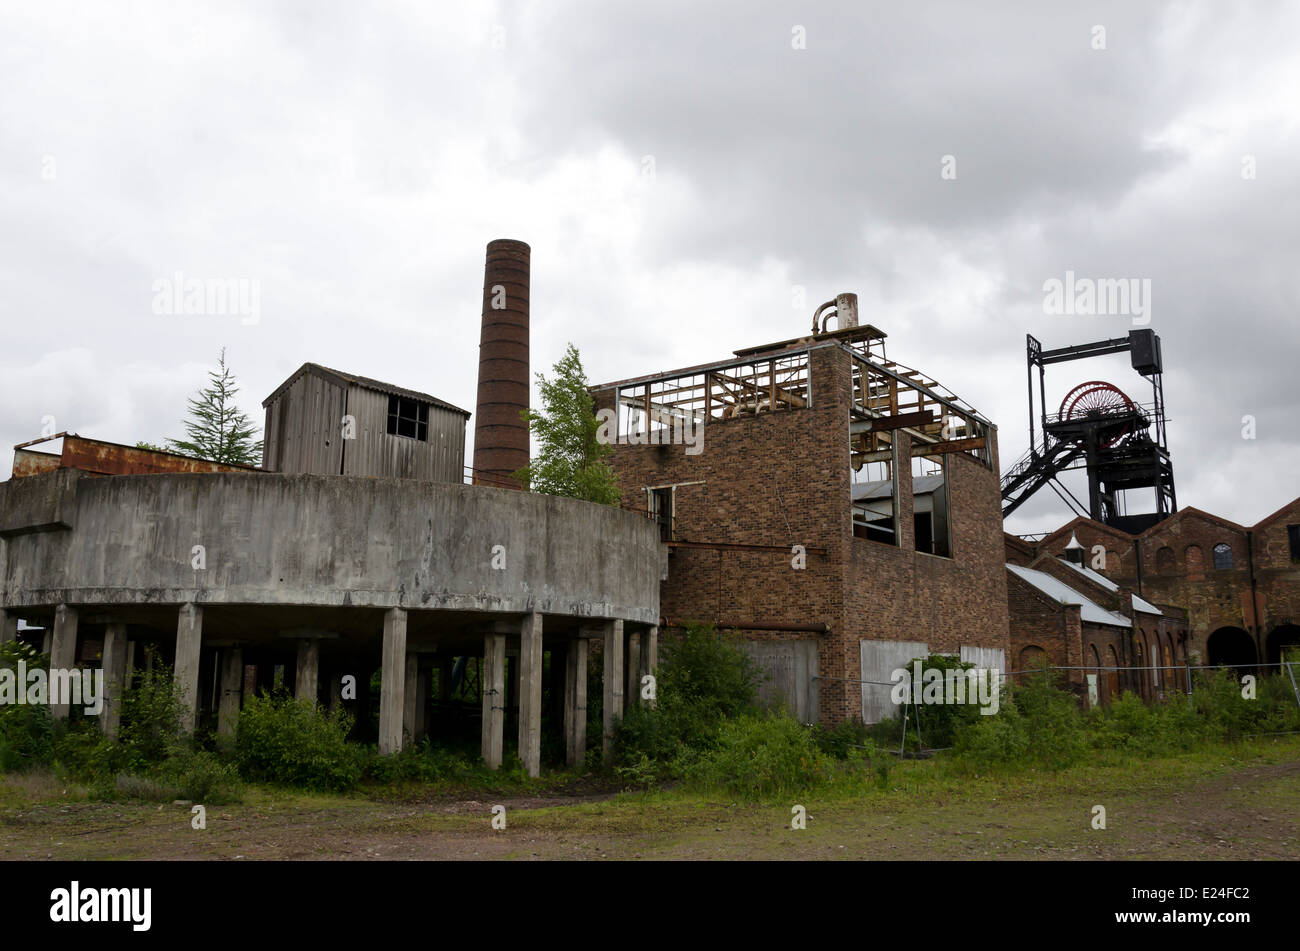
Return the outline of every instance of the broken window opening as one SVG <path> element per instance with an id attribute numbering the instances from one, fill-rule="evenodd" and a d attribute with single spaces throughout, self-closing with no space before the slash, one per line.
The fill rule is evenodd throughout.
<path id="1" fill-rule="evenodd" d="M 949 507 L 950 499 L 948 488 L 948 463 L 946 455 L 920 456 L 912 458 L 913 511 L 914 523 L 914 547 L 916 551 L 943 557 L 951 557 L 951 524 Z"/>
<path id="2" fill-rule="evenodd" d="M 390 395 L 388 404 L 387 433 L 427 442 L 428 416 L 429 404 L 416 400 Z"/>
<path id="3" fill-rule="evenodd" d="M 897 481 L 894 477 L 892 460 L 859 461 L 851 474 L 852 520 L 854 536 L 897 547 L 899 543 L 899 534 L 897 530 Z"/>
<path id="4" fill-rule="evenodd" d="M 647 497 L 649 516 L 659 525 L 660 537 L 661 541 L 674 541 L 674 486 L 647 488 Z"/>

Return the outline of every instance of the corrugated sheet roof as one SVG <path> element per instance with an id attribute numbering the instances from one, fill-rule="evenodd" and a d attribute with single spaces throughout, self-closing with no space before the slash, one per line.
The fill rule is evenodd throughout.
<path id="1" fill-rule="evenodd" d="M 1131 595 L 1133 608 L 1138 611 L 1163 616 L 1163 613 L 1154 605 L 1141 598 L 1136 595 Z"/>
<path id="2" fill-rule="evenodd" d="M 1046 595 L 1059 603 L 1079 605 L 1081 609 L 1081 618 L 1085 621 L 1123 627 L 1132 627 L 1131 621 L 1123 616 L 1107 610 L 1059 580 L 1043 572 L 1007 563 L 1006 568 Z"/>
<path id="3" fill-rule="evenodd" d="M 429 403 L 445 410 L 459 413 L 468 418 L 472 413 L 429 394 L 400 387 L 381 381 L 337 370 L 318 364 L 309 362 L 304 364 L 263 401 L 262 406 L 266 407 L 303 374 L 312 373 L 343 386 L 353 385 L 380 392 Z"/>
<path id="4" fill-rule="evenodd" d="M 892 494 L 892 483 L 890 479 L 856 484 L 852 488 L 852 501 L 858 501 L 882 498 L 889 498 Z M 940 474 L 913 477 L 913 495 L 923 495 L 936 491 L 943 487 L 944 477 Z"/>
<path id="5" fill-rule="evenodd" d="M 1115 592 L 1119 592 L 1119 586 L 1103 575 L 1090 568 L 1073 563 L 1060 557 L 1060 561 L 1106 589 Z"/>

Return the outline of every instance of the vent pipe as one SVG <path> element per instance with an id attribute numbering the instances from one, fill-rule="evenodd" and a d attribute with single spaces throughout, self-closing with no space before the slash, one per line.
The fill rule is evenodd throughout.
<path id="1" fill-rule="evenodd" d="M 846 292 L 838 294 L 834 300 L 828 301 L 818 307 L 814 313 L 812 331 L 814 335 L 826 333 L 826 324 L 831 317 L 837 317 L 838 330 L 858 327 L 858 296 L 854 293 Z"/>
<path id="2" fill-rule="evenodd" d="M 483 296 L 473 462 L 474 483 L 498 487 L 523 488 L 511 475 L 530 462 L 529 427 L 520 414 L 530 406 L 529 320 L 530 314 L 530 245 L 518 240 L 498 239 L 487 244 Z"/>

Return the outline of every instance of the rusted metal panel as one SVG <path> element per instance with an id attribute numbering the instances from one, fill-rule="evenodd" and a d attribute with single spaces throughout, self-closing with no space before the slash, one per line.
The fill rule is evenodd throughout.
<path id="1" fill-rule="evenodd" d="M 256 467 L 217 463 L 167 452 L 142 449 L 69 435 L 64 437 L 60 467 L 75 469 L 101 475 L 119 475 L 165 473 L 257 471 Z"/>
<path id="2" fill-rule="evenodd" d="M 15 449 L 12 472 L 12 478 L 19 478 L 36 475 L 60 468 L 60 455 L 23 449 Z"/>

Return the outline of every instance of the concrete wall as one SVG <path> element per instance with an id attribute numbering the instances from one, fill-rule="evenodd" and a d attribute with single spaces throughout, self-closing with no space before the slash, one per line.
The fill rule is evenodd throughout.
<path id="1" fill-rule="evenodd" d="M 5 552 L 0 606 L 181 602 L 393 607 L 571 614 L 655 624 L 659 617 L 660 546 L 655 525 L 640 516 L 611 507 L 515 491 L 403 480 L 260 473 L 88 477 L 70 469 L 0 484 L 0 535 Z M 493 545 L 505 545 L 505 570 L 492 568 Z M 206 549 L 206 569 L 191 567 L 195 544 Z"/>

